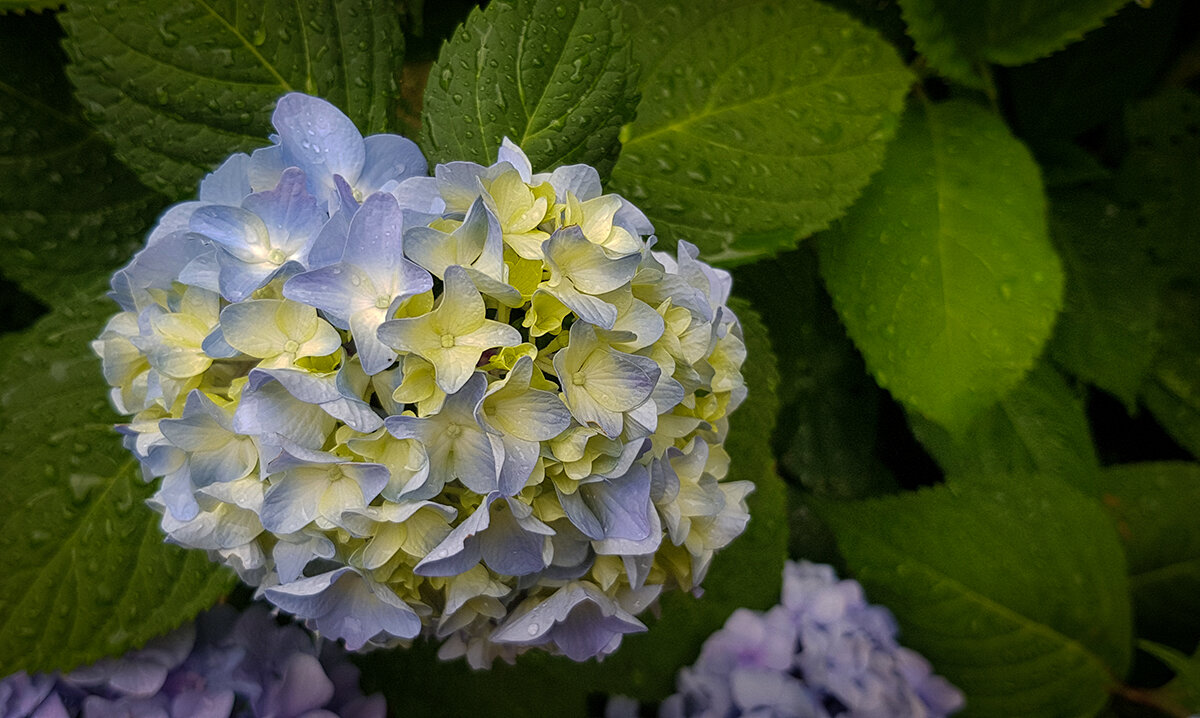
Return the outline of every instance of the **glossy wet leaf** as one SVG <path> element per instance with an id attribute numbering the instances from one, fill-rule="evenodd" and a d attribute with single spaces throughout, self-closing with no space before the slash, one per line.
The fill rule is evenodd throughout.
<path id="1" fill-rule="evenodd" d="M 994 405 L 977 415 L 963 434 L 957 438 L 936 424 L 919 416 L 910 416 L 910 424 L 916 436 L 949 476 L 1042 474 L 1059 478 L 1084 492 L 1092 492 L 1100 469 L 1082 399 L 1067 383 L 1062 375 L 1050 365 L 1041 362 L 1020 384 Z"/>
<path id="2" fill-rule="evenodd" d="M 845 218 L 819 240 L 821 271 L 837 310 L 876 380 L 901 402 L 954 432 L 963 431 L 975 415 L 997 401 L 1021 380 L 1042 350 L 1062 301 L 1062 269 L 1047 234 L 1046 207 L 1038 169 L 1026 148 L 1010 134 L 1000 118 L 980 107 L 960 100 L 911 108 L 878 176 Z"/>
<path id="3" fill-rule="evenodd" d="M 904 644 L 926 656 L 938 672 L 964 691 L 970 716 L 1092 716 L 1105 704 L 1110 683 L 1123 677 L 1129 665 L 1132 639 L 1128 585 L 1122 548 L 1112 524 L 1097 502 L 1056 480 L 1039 476 L 973 477 L 900 496 L 826 505 L 822 511 L 833 527 L 851 572 L 863 585 L 870 600 L 888 606 L 898 619 Z"/>
<path id="4" fill-rule="evenodd" d="M 236 582 L 233 573 L 208 561 L 206 554 L 165 544 L 157 515 L 143 504 L 153 488 L 143 483 L 136 462 L 121 445 L 98 361 L 88 346 L 115 307 L 96 291 L 82 293 L 25 331 L 0 338 L 0 493 L 0 550 L 6 558 L 0 584 L 0 673 L 68 669 L 122 652 L 166 632 L 212 604 Z"/>
<path id="5" fill-rule="evenodd" d="M 707 262 L 740 263 L 781 251 L 843 214 L 879 167 L 912 78 L 890 45 L 859 22 L 812 0 L 740 3 L 707 13 L 660 43 L 662 56 L 641 83 L 642 98 L 635 121 L 622 130 L 622 153 L 612 176 L 611 188 L 634 201 L 653 220 L 659 239 L 669 246 L 681 238 L 699 245 Z"/>
<path id="6" fill-rule="evenodd" d="M 365 135 L 394 130 L 398 121 L 392 112 L 398 71 L 403 59 L 403 40 L 394 3 L 377 0 L 321 0 L 304 4 L 274 0 L 265 3 L 246 0 L 134 0 L 127 2 L 76 2 L 59 18 L 67 32 L 68 71 L 82 105 L 121 158 L 149 186 L 176 198 L 194 195 L 199 179 L 232 153 L 267 145 L 271 113 L 278 97 L 293 90 L 323 97 L 343 110 Z"/>
<path id="7" fill-rule="evenodd" d="M 128 259 L 133 250 L 142 243 L 145 230 L 167 200 L 143 186 L 131 172 L 115 160 L 101 136 L 84 121 L 60 66 L 63 57 L 55 45 L 60 34 L 52 17 L 6 17 L 0 20 L 0 244 L 5 256 L 0 271 L 42 301 L 53 306 L 72 294 L 77 286 L 105 276 Z"/>
<path id="8" fill-rule="evenodd" d="M 424 146 L 431 163 L 464 160 L 487 165 L 494 162 L 502 139 L 506 136 L 526 151 L 536 173 L 565 164 L 590 163 L 606 178 L 620 149 L 616 138 L 622 124 L 631 119 L 636 101 L 636 70 L 619 4 L 612 0 L 588 0 L 579 4 L 550 0 L 493 1 L 485 10 L 474 10 L 463 25 L 443 47 L 426 86 L 423 114 Z"/>

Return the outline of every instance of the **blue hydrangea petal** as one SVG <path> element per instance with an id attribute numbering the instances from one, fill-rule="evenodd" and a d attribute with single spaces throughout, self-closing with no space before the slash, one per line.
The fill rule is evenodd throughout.
<path id="1" fill-rule="evenodd" d="M 496 488 L 498 477 L 497 459 L 487 434 L 476 417 L 475 410 L 486 389 L 486 378 L 482 372 L 475 372 L 460 390 L 447 396 L 441 411 L 430 417 L 391 416 L 385 419 L 385 426 L 392 435 L 401 439 L 418 439 L 425 446 L 429 459 L 431 483 L 439 487 L 456 479 L 476 493 L 487 494 Z"/>
<path id="2" fill-rule="evenodd" d="M 256 149 L 250 153 L 250 161 L 247 167 L 247 174 L 251 187 L 256 191 L 260 191 L 274 187 L 280 176 L 289 166 L 285 161 L 283 149 L 280 145 L 274 144 L 269 146 Z M 273 137 L 273 142 L 277 139 Z"/>
<path id="3" fill-rule="evenodd" d="M 285 536 L 278 541 L 272 551 L 279 580 L 283 584 L 291 583 L 300 578 L 305 567 L 315 558 L 332 558 L 335 554 L 334 544 L 328 538 L 320 534 L 297 533 Z"/>
<path id="4" fill-rule="evenodd" d="M 188 225 L 191 232 L 222 247 L 234 257 L 245 262 L 257 261 L 264 258 L 269 249 L 270 234 L 263 219 L 252 212 L 239 206 L 215 205 L 208 205 L 196 209 L 192 214 Z"/>
<path id="5" fill-rule="evenodd" d="M 241 434 L 254 435 L 278 434 L 297 444 L 312 448 L 320 448 L 336 421 L 318 405 L 310 404 L 296 398 L 267 372 L 261 372 L 247 383 L 233 419 L 234 430 Z"/>
<path id="6" fill-rule="evenodd" d="M 644 466 L 636 465 L 622 477 L 591 482 L 581 485 L 574 494 L 559 494 L 564 510 L 573 523 L 586 535 L 595 540 L 611 539 L 643 540 L 649 535 L 651 526 L 648 517 L 650 482 L 649 472 Z"/>
<path id="7" fill-rule="evenodd" d="M 446 209 L 445 202 L 440 194 L 438 182 L 434 177 L 411 177 L 389 188 L 383 188 L 395 197 L 408 214 L 424 215 L 428 217 L 422 221 L 413 222 L 414 226 L 418 224 L 427 224 L 433 219 L 442 215 Z"/>
<path id="8" fill-rule="evenodd" d="M 358 206 L 355 202 L 352 207 L 339 209 L 326 223 L 313 241 L 307 257 L 307 265 L 311 270 L 335 264 L 341 261 L 343 255 L 352 218 L 357 211 Z"/>
<path id="9" fill-rule="evenodd" d="M 205 204 L 198 202 L 190 202 L 174 206 L 166 211 L 159 221 L 146 247 L 137 253 L 128 265 L 115 273 L 111 282 L 112 291 L 110 295 L 125 311 L 135 311 L 147 305 L 151 300 L 146 289 L 170 289 L 182 269 L 198 255 L 210 250 L 190 234 L 188 227 L 192 213 Z"/>
<path id="10" fill-rule="evenodd" d="M 476 410 L 477 414 L 490 425 L 513 437 L 529 442 L 546 441 L 558 436 L 570 425 L 571 417 L 570 411 L 558 396 L 551 392 L 531 388 L 533 361 L 529 356 L 521 356 L 504 379 L 491 384 Z"/>
<path id="11" fill-rule="evenodd" d="M 572 194 L 581 201 L 586 201 L 602 195 L 602 185 L 598 171 L 593 167 L 581 164 L 561 166 L 553 170 L 548 180 L 556 191 L 556 200 L 561 203 L 566 203 L 568 193 Z"/>
<path id="12" fill-rule="evenodd" d="M 552 643 L 571 660 L 582 661 L 613 650 L 623 634 L 647 631 L 644 625 L 596 587 L 582 582 L 573 582 L 559 589 L 549 597 L 524 610 L 520 606 L 492 635 L 492 641 L 525 645 L 538 645 Z"/>
<path id="13" fill-rule="evenodd" d="M 155 496 L 164 507 L 176 520 L 184 522 L 190 521 L 196 518 L 200 511 L 200 507 L 194 496 L 195 487 L 190 477 L 190 466 L 185 465 L 178 470 L 164 475 L 158 491 Z"/>
<path id="14" fill-rule="evenodd" d="M 242 202 L 242 207 L 261 219 L 268 232 L 270 246 L 281 251 L 290 258 L 303 262 L 307 256 L 309 248 L 328 218 L 327 212 L 307 190 L 304 172 L 296 168 L 289 168 L 282 175 L 277 186 L 273 189 L 248 195 Z"/>
<path id="15" fill-rule="evenodd" d="M 286 298 L 312 306 L 324 312 L 331 323 L 341 329 L 350 329 L 349 317 L 358 312 L 373 307 L 370 280 L 361 270 L 339 262 L 335 264 L 292 276 L 284 285 L 283 293 Z M 367 288 L 359 289 L 366 282 Z"/>
<path id="16" fill-rule="evenodd" d="M 646 523 L 650 527 L 645 538 L 638 540 L 619 538 L 607 538 L 592 542 L 591 546 L 598 555 L 612 555 L 626 557 L 633 557 L 652 556 L 659 548 L 663 540 L 663 526 L 658 513 L 651 504 L 645 508 Z M 637 581 L 631 580 L 631 584 L 637 585 Z"/>
<path id="17" fill-rule="evenodd" d="M 553 533 L 553 529 L 534 518 L 526 505 L 510 499 L 493 505 L 489 526 L 480 535 L 481 558 L 490 569 L 503 575 L 522 576 L 538 572 L 546 565 L 545 549 L 547 545 L 545 537 Z M 524 520 L 518 518 L 518 512 L 524 514 Z"/>
<path id="18" fill-rule="evenodd" d="M 198 195 L 201 201 L 227 205 L 239 205 L 244 198 L 253 191 L 250 182 L 249 174 L 250 156 L 244 153 L 235 153 L 225 160 L 218 168 L 201 180 Z"/>
<path id="19" fill-rule="evenodd" d="M 540 454 L 540 443 L 535 441 L 527 441 L 510 436 L 505 436 L 500 439 L 491 438 L 494 453 L 504 457 L 498 476 L 497 489 L 502 496 L 512 496 L 520 492 L 525 486 L 533 472 Z M 497 442 L 500 446 L 497 452 Z"/>
<path id="20" fill-rule="evenodd" d="M 333 174 L 342 175 L 352 186 L 358 181 L 366 159 L 365 146 L 361 135 L 351 120 L 335 106 L 324 100 L 299 93 L 290 93 L 279 99 L 272 117 L 272 124 L 279 133 L 279 138 L 286 162 L 298 166 L 310 175 L 314 193 L 323 199 L 328 199 L 333 189 Z"/>
<path id="21" fill-rule="evenodd" d="M 292 470 L 283 472 L 274 478 L 274 482 L 266 490 L 260 518 L 265 530 L 275 533 L 291 533 L 299 531 L 317 518 L 322 497 L 329 488 L 330 481 L 327 472 Z"/>
<path id="22" fill-rule="evenodd" d="M 445 212 L 452 217 L 462 218 L 481 193 L 480 179 L 488 175 L 488 169 L 472 162 L 456 161 L 436 165 L 434 171 L 437 189 L 445 205 Z"/>
<path id="23" fill-rule="evenodd" d="M 383 426 L 383 421 L 367 403 L 356 396 L 347 394 L 338 384 L 338 374 L 316 374 L 302 369 L 279 368 L 275 369 L 255 369 L 250 373 L 257 378 L 261 375 L 269 376 L 277 381 L 295 398 L 305 403 L 317 405 L 331 417 L 342 421 L 355 430 L 364 433 L 374 432 Z"/>
<path id="24" fill-rule="evenodd" d="M 784 673 L 768 670 L 752 670 L 742 669 L 734 672 L 731 677 L 731 692 L 733 701 L 743 715 L 767 715 L 780 718 L 802 718 L 815 714 L 810 711 L 817 708 L 812 696 L 805 691 L 802 682 Z"/>
<path id="25" fill-rule="evenodd" d="M 404 137 L 388 134 L 371 135 L 364 139 L 365 162 L 355 185 L 365 195 L 379 191 L 390 182 L 401 182 L 412 177 L 424 176 L 427 172 L 428 164 L 416 143 Z"/>
<path id="26" fill-rule="evenodd" d="M 489 494 L 475 511 L 454 529 L 423 559 L 413 569 L 415 574 L 423 576 L 451 576 L 463 573 L 480 561 L 481 553 L 477 534 L 487 529 L 490 524 L 490 505 L 497 498 L 497 494 Z"/>
<path id="27" fill-rule="evenodd" d="M 67 715 L 57 694 L 53 694 L 52 699 L 48 701 L 55 686 L 54 677 L 44 674 L 35 674 L 31 676 L 22 670 L 0 680 L 0 708 L 4 708 L 3 718 L 21 718 L 25 716 L 40 715 L 44 712 L 57 718 L 57 710 L 62 710 L 61 716 Z M 57 699 L 56 706 L 53 699 Z"/>
<path id="28" fill-rule="evenodd" d="M 542 244 L 546 262 L 552 272 L 570 283 L 577 291 L 591 295 L 601 295 L 612 291 L 631 281 L 635 275 L 642 258 L 640 254 L 633 254 L 615 259 L 608 258 L 602 247 L 589 241 L 579 226 L 572 225 L 556 231 Z"/>
<path id="29" fill-rule="evenodd" d="M 532 179 L 532 167 L 529 159 L 520 147 L 514 143 L 506 136 L 502 140 L 501 145 L 497 153 L 497 163 L 507 163 L 517 171 L 524 183 L 530 183 Z"/>
<path id="30" fill-rule="evenodd" d="M 290 716 L 308 716 L 314 711 L 327 704 L 334 694 L 334 685 L 316 656 L 305 653 L 294 653 L 282 667 L 280 680 L 272 685 L 260 699 L 257 706 L 265 715 Z"/>
<path id="31" fill-rule="evenodd" d="M 232 690 L 223 690 L 219 691 L 208 691 L 182 694 L 173 698 L 170 705 L 171 716 L 187 716 L 191 718 L 228 718 L 232 712 L 236 696 Z"/>
<path id="32" fill-rule="evenodd" d="M 402 638 L 414 638 L 420 630 L 420 619 L 412 609 L 389 589 L 366 578 L 350 567 L 344 567 L 320 575 L 300 580 L 290 584 L 266 588 L 265 594 L 274 604 L 302 618 L 306 618 L 315 629 L 330 637 L 344 639 L 348 650 L 358 650 L 372 639 L 382 634 Z"/>

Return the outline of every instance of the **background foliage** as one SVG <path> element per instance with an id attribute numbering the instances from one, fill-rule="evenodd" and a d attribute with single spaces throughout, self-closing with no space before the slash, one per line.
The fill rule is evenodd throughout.
<path id="1" fill-rule="evenodd" d="M 369 686 L 385 691 L 395 714 L 516 715 L 534 705 L 556 715 L 596 715 L 610 691 L 656 701 L 671 691 L 675 672 L 735 607 L 774 604 L 784 555 L 833 562 L 897 614 L 903 640 L 967 693 L 967 716 L 1183 716 L 1200 711 L 1200 464 L 1200 8 L 1183 0 L 1022 2 L 927 0 L 666 0 L 495 0 L 481 9 L 471 2 L 163 0 L 57 3 L 0 0 L 0 455 L 0 672 L 70 668 L 141 644 L 230 593 L 234 579 L 205 560 L 162 543 L 141 482 L 115 435 L 99 369 L 87 346 L 114 307 L 100 296 L 108 273 L 126 261 L 167 203 L 194 195 L 197 180 L 229 153 L 266 144 L 274 98 L 293 88 L 333 100 L 366 132 L 401 132 L 419 140 L 429 159 L 490 161 L 502 136 L 523 143 L 538 170 L 587 161 L 652 218 L 663 249 L 688 238 L 708 261 L 732 267 L 747 333 L 750 400 L 732 419 L 733 473 L 757 483 L 748 533 L 716 559 L 703 598 L 668 596 L 651 628 L 604 662 L 580 665 L 536 654 L 486 673 L 435 660 L 430 644 L 362 657 Z"/>

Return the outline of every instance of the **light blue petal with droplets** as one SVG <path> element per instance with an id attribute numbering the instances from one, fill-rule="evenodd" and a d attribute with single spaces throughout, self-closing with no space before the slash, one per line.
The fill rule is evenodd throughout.
<path id="1" fill-rule="evenodd" d="M 298 93 L 290 93 L 279 99 L 272 117 L 272 124 L 279 133 L 279 139 L 286 163 L 298 166 L 310 175 L 314 193 L 326 201 L 333 191 L 333 174 L 341 175 L 352 185 L 356 184 L 365 163 L 365 148 L 362 136 L 351 120 L 335 106 L 325 100 Z"/>

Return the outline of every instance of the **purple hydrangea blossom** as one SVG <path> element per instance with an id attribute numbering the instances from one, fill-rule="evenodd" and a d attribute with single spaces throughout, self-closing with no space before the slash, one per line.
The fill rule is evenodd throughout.
<path id="1" fill-rule="evenodd" d="M 0 681 L 0 718 L 269 718 L 385 718 L 386 706 L 382 695 L 362 696 L 358 672 L 335 643 L 316 641 L 297 625 L 280 626 L 265 606 L 257 604 L 240 613 L 228 605 L 220 605 L 168 635 L 150 641 L 144 648 L 60 675 L 16 673 Z"/>
<path id="2" fill-rule="evenodd" d="M 916 652 L 897 644 L 895 619 L 885 607 L 866 603 L 861 585 L 852 580 L 838 580 L 832 567 L 802 561 L 785 564 L 781 602 L 765 613 L 738 608 L 721 628 L 707 639 L 695 664 L 679 671 L 676 692 L 661 704 L 659 718 L 737 718 L 744 715 L 759 718 L 941 718 L 962 709 L 964 695 L 942 677 L 932 673 L 930 664 Z M 638 713 L 638 703 L 619 695 L 608 703 L 606 718 L 634 718 Z"/>

